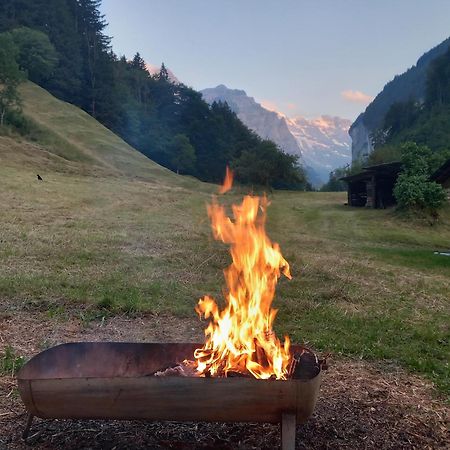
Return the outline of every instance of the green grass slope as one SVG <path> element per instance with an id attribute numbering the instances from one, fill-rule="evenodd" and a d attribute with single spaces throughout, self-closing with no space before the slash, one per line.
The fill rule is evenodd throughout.
<path id="1" fill-rule="evenodd" d="M 0 163 L 34 166 L 44 174 L 48 171 L 73 171 L 83 173 L 99 173 L 145 179 L 174 184 L 188 185 L 193 182 L 185 177 L 180 177 L 150 160 L 129 145 L 82 110 L 70 104 L 59 100 L 35 84 L 27 82 L 20 87 L 24 114 L 33 124 L 31 135 L 28 139 L 23 138 L 0 136 Z"/>

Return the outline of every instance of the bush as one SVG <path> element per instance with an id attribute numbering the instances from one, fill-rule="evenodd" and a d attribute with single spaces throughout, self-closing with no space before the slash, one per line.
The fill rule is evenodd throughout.
<path id="1" fill-rule="evenodd" d="M 404 173 L 400 175 L 394 189 L 394 195 L 398 203 L 399 208 L 404 209 L 415 209 L 413 208 L 436 210 L 442 206 L 446 198 L 445 192 L 441 186 L 437 183 L 428 181 L 428 178 L 424 175 L 409 175 Z"/>
<path id="2" fill-rule="evenodd" d="M 9 345 L 5 349 L 3 354 L 0 358 L 0 375 L 10 376 L 14 376 L 18 372 L 25 362 L 25 358 L 16 354 L 14 349 Z"/>
<path id="3" fill-rule="evenodd" d="M 398 178 L 394 190 L 394 195 L 398 203 L 399 209 L 420 209 L 434 212 L 442 206 L 447 198 L 444 189 L 437 183 L 429 180 L 432 168 L 432 154 L 429 148 L 425 146 L 419 146 L 414 143 L 409 142 L 404 144 L 401 148 L 402 153 L 403 171 Z"/>

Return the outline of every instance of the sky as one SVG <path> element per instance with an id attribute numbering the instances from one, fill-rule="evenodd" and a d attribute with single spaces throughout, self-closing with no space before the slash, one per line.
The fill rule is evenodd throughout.
<path id="1" fill-rule="evenodd" d="M 269 109 L 275 109 L 291 117 L 298 116 L 314 117 L 324 114 L 354 119 L 394 76 L 412 66 L 422 54 L 450 36 L 450 0 L 126 0 L 104 0 L 101 9 L 108 24 L 106 33 L 113 37 L 112 44 L 115 53 L 131 58 L 138 51 L 148 63 L 159 66 L 163 62 L 172 70 L 179 80 L 197 90 L 224 84 L 230 88 L 242 90 Z"/>

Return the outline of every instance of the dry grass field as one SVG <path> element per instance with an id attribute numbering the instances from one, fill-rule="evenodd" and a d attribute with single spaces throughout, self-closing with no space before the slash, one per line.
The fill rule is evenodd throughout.
<path id="1" fill-rule="evenodd" d="M 0 136 L 0 356 L 1 360 L 0 397 L 0 448 L 22 448 L 19 433 L 25 417 L 12 375 L 24 359 L 56 343 L 78 340 L 199 341 L 204 326 L 193 311 L 198 298 L 207 293 L 220 297 L 223 268 L 230 262 L 226 247 L 212 239 L 205 207 L 216 187 L 176 175 L 152 163 L 77 108 L 61 103 L 34 85 L 24 86 L 25 112 L 36 125 L 32 137 Z M 267 228 L 291 265 L 293 280 L 281 280 L 275 304 L 279 311 L 276 322 L 277 334 L 289 334 L 294 342 L 304 342 L 321 353 L 330 353 L 330 363 L 316 413 L 309 423 L 297 431 L 300 448 L 445 448 L 449 388 L 450 258 L 434 254 L 435 250 L 450 248 L 450 208 L 445 209 L 438 223 L 402 216 L 392 210 L 378 211 L 347 208 L 344 194 L 277 192 L 271 194 Z M 277 429 L 272 426 L 145 424 L 39 422 L 35 422 L 33 448 L 272 448 L 279 443 Z M 239 201 L 246 189 L 237 189 L 223 197 L 225 202 Z M 37 172 L 45 181 L 37 181 Z"/>

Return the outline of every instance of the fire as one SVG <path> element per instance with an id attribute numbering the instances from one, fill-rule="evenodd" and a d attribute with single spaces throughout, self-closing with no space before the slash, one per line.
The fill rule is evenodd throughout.
<path id="1" fill-rule="evenodd" d="M 226 173 L 224 181 L 222 185 L 219 190 L 219 193 L 222 194 L 226 193 L 228 191 L 232 188 L 233 180 L 233 172 L 230 170 L 228 166 L 226 168 Z"/>
<path id="2" fill-rule="evenodd" d="M 219 204 L 215 198 L 208 208 L 208 213 L 212 226 L 214 238 L 230 245 L 232 264 L 224 270 L 226 285 L 225 295 L 226 305 L 221 311 L 215 300 L 208 295 L 200 299 L 196 308 L 197 313 L 210 321 L 205 331 L 206 340 L 203 348 L 195 350 L 197 370 L 203 376 L 226 376 L 231 372 L 252 374 L 255 378 L 264 379 L 272 378 L 287 379 L 290 363 L 290 341 L 286 335 L 283 345 L 274 333 L 272 327 L 277 311 L 271 307 L 277 282 L 283 273 L 290 280 L 289 265 L 282 255 L 278 244 L 271 242 L 265 231 L 266 211 L 268 204 L 267 197 L 245 196 L 241 204 L 232 206 L 233 220 L 226 214 L 225 207 Z M 227 170 L 227 175 L 221 193 L 232 187 L 232 173 Z"/>

